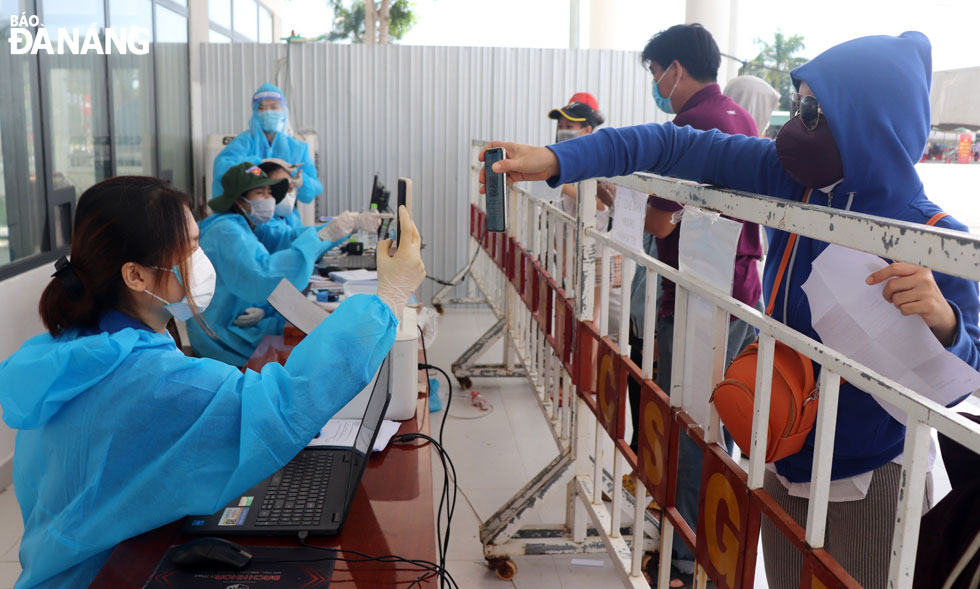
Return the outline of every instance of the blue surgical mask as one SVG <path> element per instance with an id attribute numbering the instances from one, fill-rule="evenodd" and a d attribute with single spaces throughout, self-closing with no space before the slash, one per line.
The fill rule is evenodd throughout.
<path id="1" fill-rule="evenodd" d="M 660 80 L 662 80 L 673 65 L 673 63 L 671 63 L 666 70 L 664 70 L 659 79 L 654 79 L 652 94 L 658 108 L 667 114 L 675 114 L 670 99 L 678 84 L 679 80 L 676 81 L 670 93 L 665 97 L 661 95 L 658 85 Z"/>
<path id="2" fill-rule="evenodd" d="M 251 221 L 254 226 L 259 226 L 269 221 L 273 218 L 275 211 L 276 203 L 273 198 L 263 198 L 263 199 L 247 201 L 251 211 L 243 211 L 246 217 Z"/>
<path id="3" fill-rule="evenodd" d="M 264 132 L 280 132 L 284 129 L 285 113 L 281 110 L 267 110 L 256 113 L 261 127 Z"/>
<path id="4" fill-rule="evenodd" d="M 208 307 L 214 295 L 216 284 L 216 272 L 211 262 L 202 249 L 198 247 L 194 252 L 189 260 L 190 280 L 186 281 L 181 275 L 178 266 L 157 269 L 169 271 L 174 273 L 178 281 L 184 288 L 186 292 L 190 292 L 196 306 L 202 312 Z M 145 289 L 147 294 L 164 303 L 164 307 L 177 321 L 187 321 L 194 315 L 186 295 L 179 301 L 172 303 Z"/>

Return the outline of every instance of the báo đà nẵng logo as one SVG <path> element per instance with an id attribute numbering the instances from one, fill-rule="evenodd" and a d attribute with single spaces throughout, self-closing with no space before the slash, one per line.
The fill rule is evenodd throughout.
<path id="1" fill-rule="evenodd" d="M 134 26 L 119 28 L 108 27 L 101 29 L 94 23 L 86 29 L 59 27 L 53 32 L 46 28 L 36 15 L 22 13 L 19 17 L 15 15 L 10 17 L 10 33 L 9 42 L 11 54 L 16 55 L 45 53 L 50 54 L 73 54 L 77 55 L 94 54 L 102 55 L 111 54 L 125 54 L 144 55 L 149 52 L 150 40 L 150 32 L 148 28 Z M 36 28 L 36 33 L 31 30 Z"/>

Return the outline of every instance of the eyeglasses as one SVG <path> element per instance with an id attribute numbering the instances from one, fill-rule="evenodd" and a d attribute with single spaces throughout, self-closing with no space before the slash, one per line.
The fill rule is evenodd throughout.
<path id="1" fill-rule="evenodd" d="M 822 110 L 819 105 L 815 97 L 811 95 L 802 95 L 796 94 L 793 98 L 791 112 L 793 117 L 800 116 L 803 123 L 806 128 L 812 131 L 817 127 Z"/>

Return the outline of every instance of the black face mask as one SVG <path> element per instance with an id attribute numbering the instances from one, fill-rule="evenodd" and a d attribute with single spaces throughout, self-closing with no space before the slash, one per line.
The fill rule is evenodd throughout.
<path id="1" fill-rule="evenodd" d="M 819 120 L 815 130 L 808 129 L 803 123 L 801 117 L 797 116 L 789 120 L 780 130 L 775 140 L 779 162 L 792 177 L 808 188 L 820 189 L 835 184 L 843 178 L 843 169 L 841 156 L 826 120 Z"/>

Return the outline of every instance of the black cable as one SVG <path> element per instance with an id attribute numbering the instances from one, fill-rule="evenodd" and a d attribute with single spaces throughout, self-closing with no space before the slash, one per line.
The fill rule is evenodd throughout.
<path id="1" fill-rule="evenodd" d="M 426 278 L 435 282 L 442 285 L 447 286 L 453 287 L 458 285 L 462 283 L 466 277 L 465 272 L 458 280 L 454 281 L 448 281 L 435 277 L 427 275 L 426 274 Z M 480 251 L 479 247 L 474 253 L 466 267 L 471 266 Z"/>
<path id="2" fill-rule="evenodd" d="M 423 559 L 409 559 L 395 555 L 372 556 L 358 551 L 344 548 L 336 548 L 322 547 L 309 544 L 306 540 L 308 532 L 302 531 L 297 534 L 298 542 L 305 547 L 323 551 L 353 554 L 362 558 L 357 559 L 329 556 L 321 559 L 299 560 L 293 562 L 315 562 L 325 560 L 332 560 L 340 562 L 356 563 L 361 562 L 377 562 L 406 563 L 430 572 L 416 580 L 413 584 L 418 583 L 420 579 L 426 578 L 431 574 L 438 574 L 441 579 L 449 581 L 452 587 L 458 589 L 458 584 L 446 568 L 440 565 Z M 281 560 L 270 561 L 259 560 L 267 563 L 290 562 Z"/>
<path id="3" fill-rule="evenodd" d="M 458 496 L 458 487 L 454 464 L 442 444 L 445 425 L 450 411 L 453 394 L 452 380 L 446 372 L 437 366 L 428 363 L 424 332 L 418 325 L 423 352 L 423 362 L 417 368 L 425 370 L 427 383 L 431 382 L 429 368 L 434 369 L 441 373 L 447 381 L 448 393 L 445 411 L 440 425 L 438 441 L 424 434 L 405 434 L 394 438 L 406 441 L 422 438 L 433 443 L 440 455 L 443 467 L 444 477 L 444 485 L 437 513 L 437 522 L 441 520 L 442 509 L 445 503 L 447 514 L 446 533 L 444 539 L 438 523 L 436 527 L 439 550 L 440 562 L 444 567 L 448 549 L 451 524 Z M 447 460 L 452 473 L 454 488 L 451 504 L 449 497 L 449 469 L 447 469 Z"/>
<path id="4" fill-rule="evenodd" d="M 453 394 L 452 380 L 446 372 L 437 366 L 426 363 L 424 365 L 420 365 L 420 368 L 424 368 L 427 370 L 431 368 L 441 373 L 447 381 L 448 387 L 448 393 L 445 413 L 439 431 L 439 444 L 442 445 L 443 433 L 448 416 L 450 411 Z"/>
<path id="5" fill-rule="evenodd" d="M 439 278 L 428 275 L 426 275 L 425 278 L 433 281 L 441 285 L 453 287 L 458 285 L 462 283 L 465 278 L 465 276 L 458 281 L 454 282 L 450 281 L 446 281 Z"/>
<path id="6" fill-rule="evenodd" d="M 440 564 L 445 568 L 445 561 L 447 557 L 450 538 L 451 524 L 458 498 L 458 482 L 454 464 L 442 445 L 429 435 L 418 433 L 404 434 L 391 438 L 395 442 L 409 442 L 419 439 L 425 440 L 433 445 L 438 452 L 443 466 L 444 480 L 443 492 L 441 493 L 439 506 L 437 510 L 437 530 Z M 442 518 L 443 505 L 446 505 L 446 532 L 444 538 L 438 524 Z M 452 473 L 453 491 L 452 497 L 450 500 L 449 491 L 450 472 Z"/>

